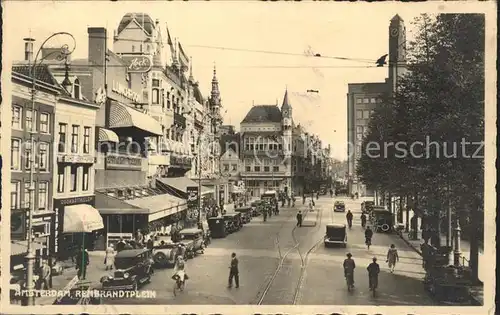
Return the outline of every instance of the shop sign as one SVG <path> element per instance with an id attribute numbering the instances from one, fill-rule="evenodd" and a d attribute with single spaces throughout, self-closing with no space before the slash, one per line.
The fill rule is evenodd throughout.
<path id="1" fill-rule="evenodd" d="M 128 64 L 127 68 L 127 72 L 132 73 L 145 73 L 150 71 L 152 67 L 152 60 L 151 56 L 147 55 L 122 55 L 121 57 L 124 62 Z"/>
<path id="2" fill-rule="evenodd" d="M 118 82 L 114 81 L 112 81 L 112 91 L 117 94 L 132 101 L 132 102 L 139 103 L 140 101 L 140 95 L 137 93 L 126 87 L 122 84 Z"/>
<path id="3" fill-rule="evenodd" d="M 84 155 L 86 156 L 78 155 L 58 155 L 57 159 L 58 163 L 70 163 L 89 164 L 93 164 L 94 162 L 94 157 L 90 155 Z"/>
<path id="4" fill-rule="evenodd" d="M 94 201 L 94 196 L 80 196 L 82 197 L 77 197 L 61 199 L 56 199 L 56 200 L 60 205 L 65 206 L 73 205 L 78 204 L 85 204 L 90 203 Z"/>
<path id="5" fill-rule="evenodd" d="M 131 170 L 141 170 L 142 168 L 142 159 L 141 157 L 137 157 L 118 155 L 108 155 L 106 158 L 106 169 L 115 169 L 122 170 L 120 169 Z"/>
<path id="6" fill-rule="evenodd" d="M 188 208 L 192 208 L 197 207 L 198 201 L 198 197 L 199 193 L 198 186 L 189 186 L 186 188 L 187 194 L 187 200 Z"/>
<path id="7" fill-rule="evenodd" d="M 16 211 L 11 214 L 11 239 L 20 240 L 24 240 L 26 237 L 26 215 L 24 211 Z"/>

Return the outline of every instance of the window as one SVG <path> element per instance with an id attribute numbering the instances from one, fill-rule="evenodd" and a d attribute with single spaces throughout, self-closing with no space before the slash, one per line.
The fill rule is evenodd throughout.
<path id="1" fill-rule="evenodd" d="M 77 99 L 79 99 L 81 98 L 80 93 L 81 95 L 81 88 L 80 83 L 78 79 L 75 79 L 74 83 L 73 84 L 73 97 Z"/>
<path id="2" fill-rule="evenodd" d="M 360 140 L 364 139 L 363 138 L 363 134 L 362 133 L 358 133 L 357 135 L 357 139 Z"/>
<path id="3" fill-rule="evenodd" d="M 31 205 L 32 197 L 31 199 L 30 188 L 30 182 L 25 182 L 24 185 L 24 208 L 29 209 L 30 209 Z"/>
<path id="4" fill-rule="evenodd" d="M 237 164 L 232 164 L 232 170 L 233 172 L 237 171 Z"/>
<path id="5" fill-rule="evenodd" d="M 48 162 L 48 147 L 49 147 L 48 143 L 40 143 L 39 148 L 39 168 L 41 171 L 45 171 L 47 170 Z"/>
<path id="6" fill-rule="evenodd" d="M 374 98 L 370 98 L 370 103 L 375 104 L 376 103 L 376 99 Z"/>
<path id="7" fill-rule="evenodd" d="M 132 52 L 135 52 L 135 45 L 132 45 Z"/>
<path id="8" fill-rule="evenodd" d="M 14 182 L 11 182 L 11 188 L 10 192 L 11 196 L 11 210 L 21 209 L 20 208 L 20 182 L 18 181 Z"/>
<path id="9" fill-rule="evenodd" d="M 260 172 L 260 166 L 254 166 L 254 171 L 256 172 Z"/>
<path id="10" fill-rule="evenodd" d="M 90 153 L 90 139 L 91 127 L 84 127 L 84 138 L 83 149 L 83 153 L 87 154 Z"/>
<path id="11" fill-rule="evenodd" d="M 72 126 L 71 143 L 71 152 L 74 153 L 78 153 L 78 147 L 79 127 L 78 125 L 74 125 Z"/>
<path id="12" fill-rule="evenodd" d="M 66 140 L 67 128 L 67 124 L 61 123 L 59 123 L 59 135 L 58 152 L 62 153 L 66 152 Z"/>
<path id="13" fill-rule="evenodd" d="M 20 145 L 21 141 L 18 139 L 11 139 L 11 170 L 20 170 L 20 158 L 21 160 L 20 151 Z"/>
<path id="14" fill-rule="evenodd" d="M 368 110 L 364 110 L 363 113 L 363 119 L 369 119 L 370 117 L 370 112 L 372 111 Z"/>
<path id="15" fill-rule="evenodd" d="M 170 92 L 167 92 L 167 97 L 166 95 L 167 101 L 167 109 L 170 109 L 171 107 Z"/>
<path id="16" fill-rule="evenodd" d="M 370 98 L 364 98 L 363 101 L 364 104 L 368 104 L 370 100 L 368 99 Z"/>
<path id="17" fill-rule="evenodd" d="M 30 130 L 36 131 L 36 120 L 37 112 L 38 111 L 26 110 L 26 130 L 28 131 L 32 131 Z"/>
<path id="18" fill-rule="evenodd" d="M 357 126 L 356 128 L 356 132 L 359 133 L 363 133 L 363 126 Z"/>
<path id="19" fill-rule="evenodd" d="M 61 165 L 58 165 L 57 182 L 57 192 L 60 193 L 64 192 L 65 178 L 65 166 Z"/>
<path id="20" fill-rule="evenodd" d="M 21 119 L 22 115 L 22 108 L 18 106 L 12 106 L 12 128 L 18 129 L 22 129 Z"/>
<path id="21" fill-rule="evenodd" d="M 131 73 L 127 73 L 126 75 L 127 85 L 128 89 L 132 89 L 132 80 Z"/>
<path id="22" fill-rule="evenodd" d="M 39 182 L 38 187 L 38 209 L 41 210 L 47 210 L 48 208 L 47 202 L 48 200 L 48 182 Z"/>
<path id="23" fill-rule="evenodd" d="M 90 170 L 90 166 L 83 166 L 82 186 L 82 188 L 83 191 L 87 191 L 89 190 Z"/>
<path id="24" fill-rule="evenodd" d="M 50 118 L 49 120 L 50 115 L 47 113 L 41 113 L 40 116 L 40 132 L 43 133 L 50 133 L 49 126 Z"/>
<path id="25" fill-rule="evenodd" d="M 361 98 L 357 98 L 356 101 L 357 104 L 361 104 L 363 101 L 363 99 Z"/>
<path id="26" fill-rule="evenodd" d="M 270 167 L 268 166 L 264 166 L 264 172 L 269 172 L 270 171 Z"/>
<path id="27" fill-rule="evenodd" d="M 157 79 L 153 79 L 152 82 L 152 103 L 155 104 L 159 104 L 160 98 L 160 89 L 159 91 L 160 81 Z"/>
<path id="28" fill-rule="evenodd" d="M 370 117 L 374 114 L 374 110 L 371 110 L 370 113 Z"/>
<path id="29" fill-rule="evenodd" d="M 359 145 L 356 145 L 356 157 L 359 158 L 361 157 L 361 153 L 362 149 L 361 150 L 361 145 L 357 144 Z"/>
<path id="30" fill-rule="evenodd" d="M 70 192 L 75 192 L 77 189 L 77 179 L 78 167 L 74 165 L 71 165 L 71 177 L 70 188 Z"/>
<path id="31" fill-rule="evenodd" d="M 33 152 L 31 142 L 26 142 L 24 147 L 25 147 L 24 153 L 25 157 L 25 169 L 28 170 L 31 168 L 31 161 Z M 35 142 L 35 146 L 36 148 L 36 144 Z"/>
<path id="32" fill-rule="evenodd" d="M 229 164 L 224 164 L 224 171 L 229 171 Z"/>
<path id="33" fill-rule="evenodd" d="M 279 166 L 273 166 L 273 172 L 278 172 L 279 170 Z"/>
<path id="34" fill-rule="evenodd" d="M 245 168 L 246 172 L 250 172 L 251 170 L 251 166 L 246 166 Z"/>
<path id="35" fill-rule="evenodd" d="M 356 113 L 356 119 L 362 119 L 363 117 L 363 111 L 361 110 L 357 110 Z"/>

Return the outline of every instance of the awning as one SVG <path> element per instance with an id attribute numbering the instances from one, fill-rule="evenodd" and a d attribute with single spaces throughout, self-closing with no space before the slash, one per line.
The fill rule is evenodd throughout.
<path id="1" fill-rule="evenodd" d="M 148 115 L 134 109 L 128 106 L 119 103 L 115 101 L 112 101 L 110 107 L 110 115 L 109 128 L 125 128 L 134 127 L 138 129 L 142 130 L 153 135 L 162 136 L 162 128 L 160 124 L 153 118 Z"/>
<path id="2" fill-rule="evenodd" d="M 187 191 L 187 187 L 194 186 L 199 187 L 198 183 L 186 177 L 174 177 L 170 178 L 166 177 L 168 178 L 158 178 L 157 180 L 163 184 L 165 185 L 173 188 L 184 193 L 188 192 Z M 201 186 L 201 195 L 209 194 L 214 192 L 214 190 L 204 186 Z"/>
<path id="3" fill-rule="evenodd" d="M 119 139 L 116 133 L 110 130 L 102 128 L 99 128 L 99 142 L 109 142 L 118 143 L 119 141 Z"/>
<path id="4" fill-rule="evenodd" d="M 10 255 L 13 256 L 19 255 L 27 253 L 27 241 L 11 241 L 11 248 Z M 46 247 L 42 244 L 36 242 L 32 242 L 34 250 L 45 248 Z"/>
<path id="5" fill-rule="evenodd" d="M 97 230 L 104 228 L 103 220 L 98 210 L 90 205 L 86 204 L 79 204 L 77 205 L 66 206 L 64 209 L 63 233 L 91 232 Z"/>

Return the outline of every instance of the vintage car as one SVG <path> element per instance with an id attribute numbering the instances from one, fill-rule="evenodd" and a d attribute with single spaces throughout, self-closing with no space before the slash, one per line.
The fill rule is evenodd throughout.
<path id="1" fill-rule="evenodd" d="M 345 203 L 342 201 L 335 201 L 334 206 L 334 212 L 345 212 Z"/>
<path id="2" fill-rule="evenodd" d="M 226 224 L 226 229 L 228 233 L 233 233 L 241 229 L 242 226 L 241 213 L 228 213 L 223 216 L 223 217 Z"/>
<path id="3" fill-rule="evenodd" d="M 361 204 L 361 209 L 363 213 L 370 213 L 373 209 L 375 205 L 375 202 L 373 201 L 363 201 Z"/>
<path id="4" fill-rule="evenodd" d="M 186 247 L 187 258 L 192 258 L 199 253 L 203 254 L 205 246 L 204 237 L 204 233 L 202 229 L 194 228 L 190 228 L 188 229 L 184 229 L 179 232 L 180 238 L 180 243 L 183 243 Z"/>
<path id="5" fill-rule="evenodd" d="M 331 245 L 338 244 L 345 248 L 347 245 L 347 240 L 346 225 L 344 224 L 327 224 L 326 229 L 326 233 L 324 237 L 324 243 L 325 247 L 327 247 Z"/>
<path id="6" fill-rule="evenodd" d="M 136 291 L 138 287 L 150 281 L 153 273 L 154 272 L 152 266 L 154 262 L 152 256 L 152 250 L 148 249 L 127 249 L 119 252 L 115 257 L 115 267 L 117 268 L 112 275 L 105 276 L 101 278 L 102 288 L 104 290 L 131 290 Z"/>
<path id="7" fill-rule="evenodd" d="M 171 241 L 161 241 L 159 244 L 155 244 L 152 250 L 153 258 L 154 263 L 155 267 L 173 267 L 176 261 L 179 256 L 183 255 L 183 252 L 179 248 L 178 244 Z"/>
<path id="8" fill-rule="evenodd" d="M 227 234 L 226 227 L 226 223 L 224 219 L 225 218 L 218 216 L 220 217 L 212 217 L 207 219 L 208 225 L 209 225 L 210 233 L 212 238 L 225 238 Z"/>
<path id="9" fill-rule="evenodd" d="M 271 201 L 276 200 L 278 199 L 278 195 L 277 191 L 273 190 L 267 190 L 269 191 L 265 191 L 261 196 L 261 200 L 267 201 Z"/>
<path id="10" fill-rule="evenodd" d="M 251 203 L 252 211 L 252 216 L 255 217 L 261 215 L 260 206 L 260 205 L 262 202 L 261 200 L 257 200 Z"/>
<path id="11" fill-rule="evenodd" d="M 241 213 L 241 219 L 243 224 L 249 223 L 250 222 L 252 218 L 252 213 L 251 215 L 252 209 L 251 207 L 240 207 L 242 208 L 238 208 L 234 209 L 235 212 L 240 213 Z"/>
<path id="12" fill-rule="evenodd" d="M 393 214 L 388 210 L 383 207 L 378 207 L 376 205 L 370 213 L 370 221 L 376 232 L 383 232 L 387 233 L 392 231 L 393 229 Z"/>

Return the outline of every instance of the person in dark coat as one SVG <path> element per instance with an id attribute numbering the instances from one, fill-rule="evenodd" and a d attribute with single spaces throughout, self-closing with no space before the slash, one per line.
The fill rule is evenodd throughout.
<path id="1" fill-rule="evenodd" d="M 299 227 L 303 226 L 302 225 L 303 216 L 300 210 L 297 214 L 296 219 L 297 217 L 297 226 Z"/>
<path id="2" fill-rule="evenodd" d="M 380 268 L 377 262 L 377 258 L 373 256 L 373 262 L 368 265 L 370 266 L 367 267 L 369 279 L 369 287 L 370 291 L 377 288 L 378 286 L 378 276 L 380 272 Z"/>
<path id="3" fill-rule="evenodd" d="M 236 286 L 236 288 L 239 288 L 239 271 L 238 266 L 239 262 L 237 258 L 236 257 L 236 253 L 232 253 L 231 257 L 229 278 L 228 281 L 228 288 L 231 288 L 232 286 L 233 278 L 234 278 Z"/>
<path id="4" fill-rule="evenodd" d="M 118 252 L 122 251 L 125 247 L 126 245 L 126 243 L 122 237 L 119 242 L 116 245 L 116 251 Z"/>
<path id="5" fill-rule="evenodd" d="M 87 267 L 89 264 L 89 258 L 88 253 L 85 249 L 81 249 L 77 255 L 76 264 L 76 268 L 78 271 L 78 277 L 81 281 L 86 279 L 86 275 Z"/>

